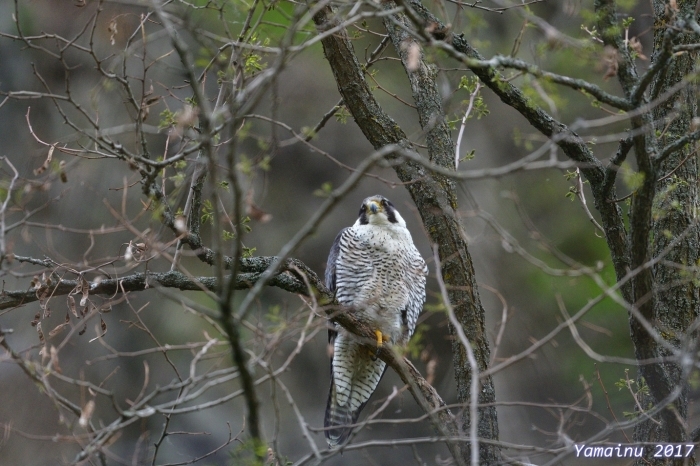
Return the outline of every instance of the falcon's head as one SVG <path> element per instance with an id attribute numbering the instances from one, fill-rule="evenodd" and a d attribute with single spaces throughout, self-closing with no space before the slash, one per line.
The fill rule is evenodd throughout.
<path id="1" fill-rule="evenodd" d="M 380 195 L 376 195 L 366 198 L 363 202 L 359 214 L 357 224 L 362 225 L 398 225 L 406 227 L 406 223 L 394 206 L 388 199 Z"/>

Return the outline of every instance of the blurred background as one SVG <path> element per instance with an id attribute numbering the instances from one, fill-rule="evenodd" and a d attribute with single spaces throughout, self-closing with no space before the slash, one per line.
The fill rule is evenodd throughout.
<path id="1" fill-rule="evenodd" d="M 54 152 L 48 171 L 37 173 L 47 159 L 48 147 L 36 140 L 80 150 L 91 142 L 77 131 L 96 129 L 76 108 L 29 93 L 70 94 L 101 129 L 115 131 L 114 139 L 137 152 L 141 143 L 131 132 L 118 129 L 135 119 L 122 88 L 106 74 L 126 72 L 135 91 L 160 97 L 148 108 L 146 141 L 153 158 L 176 151 L 175 143 L 166 148 L 167 129 L 158 128 L 167 112 L 181 110 L 192 93 L 179 59 L 154 19 L 144 25 L 147 45 L 124 50 L 142 33 L 139 25 L 146 10 L 134 2 L 21 0 L 0 3 L 0 92 L 27 91 L 8 100 L 0 96 L 0 150 L 4 199 L 15 167 L 19 174 L 4 221 L 8 252 L 58 262 L 57 274 L 75 280 L 77 271 L 106 262 L 103 274 L 169 270 L 170 262 L 162 256 L 130 268 L 121 257 L 129 242 L 138 240 L 119 217 L 129 218 L 138 230 L 164 243 L 175 240 L 152 211 L 140 214 L 149 201 L 141 192 L 138 173 L 114 158 Z M 576 184 L 572 167 L 523 171 L 459 183 L 460 210 L 473 257 L 496 363 L 525 350 L 565 320 L 603 292 L 590 278 L 569 271 L 581 266 L 598 268 L 609 286 L 615 282 L 605 242 L 590 221 L 576 196 L 566 196 Z M 49 300 L 50 316 L 36 304 L 0 311 L 0 327 L 13 330 L 5 338 L 11 348 L 31 362 L 45 364 L 37 331 L 30 323 L 38 312 L 47 341 L 58 349 L 62 378 L 48 377 L 53 389 L 81 407 L 96 398 L 93 424 L 107 426 L 136 399 L 187 376 L 192 359 L 209 337 L 217 337 L 215 305 L 202 293 L 135 292 L 85 323 L 69 315 L 69 325 L 50 337 L 48 332 L 65 321 L 68 311 L 64 296 Z M 501 440 L 515 445 L 561 448 L 565 438 L 582 441 L 634 409 L 634 398 L 623 382 L 636 377 L 634 367 L 591 360 L 564 329 L 544 346 L 495 375 Z M 294 136 L 282 127 L 251 117 L 237 140 L 238 156 L 250 164 L 245 191 L 257 208 L 242 243 L 260 256 L 276 255 L 323 203 L 322 191 L 339 186 L 372 149 L 351 118 L 331 118 L 309 145 L 281 143 Z M 298 461 L 311 452 L 299 426 L 299 413 L 312 429 L 313 440 L 321 451 L 326 448 L 321 430 L 329 381 L 326 324 L 296 296 L 271 288 L 257 301 L 245 334 L 251 355 L 261 355 L 272 372 L 282 366 L 304 340 L 277 383 L 258 384 L 265 434 L 282 463 Z M 482 2 L 483 8 L 457 7 L 451 3 L 429 5 L 486 56 L 512 53 L 547 70 L 586 79 L 619 94 L 615 80 L 605 80 L 605 52 L 589 44 L 593 2 L 568 0 L 494 12 L 502 3 Z M 337 206 L 293 255 L 322 275 L 328 251 L 337 231 L 354 222 L 363 197 L 382 193 L 398 207 L 430 269 L 428 301 L 409 355 L 424 375 L 433 361 L 432 383 L 447 403 L 456 403 L 449 331 L 438 290 L 432 250 L 410 198 L 390 168 L 376 168 Z M 212 386 L 168 419 L 160 413 L 131 423 L 109 441 L 107 464 L 179 464 L 209 453 L 245 428 L 245 406 L 240 396 L 207 408 L 201 405 L 236 392 L 240 385 L 234 380 Z M 5 430 L 0 446 L 0 464 L 70 464 L 88 440 L 76 418 L 57 405 L 6 353 L 0 355 L 0 424 Z M 339 101 L 339 94 L 319 43 L 291 58 L 252 113 L 273 117 L 304 135 Z M 545 141 L 523 118 L 487 90 L 480 92 L 489 114 L 468 119 L 461 146 L 460 170 L 475 170 L 513 163 L 539 148 Z M 605 161 L 616 151 L 619 126 L 592 127 L 585 122 L 609 114 L 584 95 L 524 76 L 514 76 L 512 81 L 557 118 L 590 139 L 596 156 Z M 415 142 L 424 143 L 412 102 L 408 80 L 389 46 L 370 81 L 381 104 Z M 577 323 L 582 339 L 600 355 L 633 357 L 625 310 L 604 298 Z M 450 456 L 444 444 L 428 442 L 393 447 L 387 446 L 347 451 L 323 464 L 443 464 Z M 426 57 L 440 69 L 438 79 L 456 139 L 470 92 L 457 86 L 469 73 L 439 51 L 427 50 Z M 196 9 L 183 1 L 171 10 L 184 18 L 178 28 L 200 66 L 209 62 L 215 42 L 187 32 L 187 28 L 203 28 L 224 35 L 216 9 Z M 377 420 L 416 418 L 422 414 L 396 375 L 388 371 L 362 416 L 368 416 L 390 396 L 395 397 Z M 433 436 L 428 421 L 400 423 L 378 422 L 360 430 L 353 442 Z M 361 62 L 380 42 L 381 22 L 369 18 L 363 26 L 349 29 Z M 32 277 L 45 271 L 35 265 L 4 263 L 3 290 L 29 289 Z M 164 170 L 162 183 L 176 207 L 183 208 L 192 160 L 184 171 Z M 291 4 L 271 2 L 259 32 L 279 41 Z M 625 2 L 625 13 L 637 18 L 629 30 L 649 53 L 651 40 L 646 5 Z M 222 340 L 199 362 L 198 374 L 232 367 L 229 349 Z M 203 460 L 201 464 L 245 464 L 245 444 L 235 441 Z M 581 44 L 557 41 L 526 19 L 531 13 Z M 247 6 L 242 2 L 225 8 L 226 26 L 235 31 L 244 20 Z M 194 276 L 214 276 L 214 270 L 189 255 L 182 262 Z M 71 39 L 93 49 L 103 73 L 92 55 L 69 48 L 49 35 Z M 511 449 L 508 455 L 538 463 L 548 458 L 534 450 Z M 216 75 L 212 72 L 203 89 L 211 99 L 217 97 Z M 100 397 L 75 381 L 89 381 L 113 394 Z M 178 393 L 164 390 L 148 404 L 164 403 Z M 25 36 L 46 35 L 29 46 L 18 37 L 17 23 Z M 609 441 L 628 443 L 630 434 L 616 433 Z M 253 368 L 257 379 L 266 374 L 261 364 Z M 168 352 L 154 350 L 162 345 L 181 346 Z M 566 161 L 556 150 L 542 155 Z M 167 421 L 170 435 L 159 438 Z M 146 65 L 147 80 L 139 82 Z M 244 291 L 233 297 L 240 304 Z M 623 180 L 619 196 L 627 193 Z"/>

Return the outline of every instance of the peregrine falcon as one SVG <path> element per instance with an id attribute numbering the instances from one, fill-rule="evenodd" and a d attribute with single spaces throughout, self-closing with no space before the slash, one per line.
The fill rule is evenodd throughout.
<path id="1" fill-rule="evenodd" d="M 404 220 L 389 200 L 379 195 L 364 199 L 357 220 L 351 227 L 344 228 L 336 237 L 329 254 L 325 276 L 326 286 L 334 293 L 338 302 L 363 316 L 375 330 L 378 349 L 385 342 L 404 346 L 414 332 L 417 320 L 425 301 L 425 289 L 427 266 L 414 244 Z M 336 323 L 329 331 L 329 344 L 333 345 L 333 355 L 331 361 L 331 381 L 324 422 L 326 438 L 330 448 L 345 444 L 362 409 L 377 386 L 385 370 L 385 363 L 376 358 L 375 352 L 369 351 L 355 338 Z"/>

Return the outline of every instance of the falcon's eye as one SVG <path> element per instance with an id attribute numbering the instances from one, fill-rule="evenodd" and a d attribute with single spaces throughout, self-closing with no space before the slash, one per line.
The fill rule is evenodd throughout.
<path id="1" fill-rule="evenodd" d="M 381 202 L 382 206 L 386 208 L 387 206 L 387 202 L 384 198 Z"/>

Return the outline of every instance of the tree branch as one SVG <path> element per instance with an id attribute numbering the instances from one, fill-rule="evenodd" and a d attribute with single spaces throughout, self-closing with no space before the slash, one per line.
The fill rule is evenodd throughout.
<path id="1" fill-rule="evenodd" d="M 120 292 L 141 291 L 156 287 L 173 288 L 185 291 L 216 291 L 219 282 L 213 277 L 190 277 L 176 270 L 162 273 L 137 273 L 120 278 L 97 279 L 87 283 L 89 294 L 113 295 Z M 44 299 L 68 294 L 82 286 L 82 281 L 61 279 L 56 283 L 43 283 L 38 286 L 27 290 L 3 291 L 0 295 L 0 310 L 17 307 Z M 308 295 L 309 290 L 305 282 L 299 278 L 299 271 L 305 274 L 311 285 L 327 298 L 330 296 L 316 274 L 300 261 L 293 259 L 284 262 L 280 272 L 266 283 L 296 294 Z M 263 273 L 276 259 L 275 257 L 258 257 L 241 260 L 243 272 L 237 275 L 233 285 L 236 290 L 249 289 L 260 279 Z M 31 261 L 19 256 L 15 256 L 18 260 Z"/>
<path id="2" fill-rule="evenodd" d="M 300 260 L 291 258 L 283 261 L 279 273 L 267 281 L 267 285 L 277 287 L 289 292 L 309 297 L 314 294 L 327 316 L 367 343 L 368 350 L 376 351 L 376 336 L 371 326 L 358 317 L 356 313 L 350 312 L 336 301 L 334 296 L 314 272 Z M 422 376 L 409 360 L 396 354 L 393 348 L 386 346 L 379 352 L 379 357 L 398 373 L 403 382 L 407 384 L 412 395 L 421 408 L 430 416 L 437 431 L 446 438 L 455 438 L 460 434 L 454 417 L 443 400 L 437 392 Z M 170 271 L 163 273 L 137 273 L 121 278 L 96 280 L 89 283 L 89 293 L 112 296 L 120 292 L 141 291 L 159 287 L 174 288 L 185 291 L 217 290 L 219 281 L 211 277 L 189 277 L 177 271 Z M 69 294 L 82 284 L 80 280 L 59 280 L 56 284 L 50 285 L 42 284 L 39 288 L 22 291 L 4 291 L 0 296 L 0 310 L 19 306 L 40 300 L 41 295 L 55 297 Z M 251 258 L 241 259 L 239 268 L 243 273 L 239 274 L 233 282 L 236 289 L 250 289 L 279 258 L 271 256 L 260 256 Z M 16 257 L 26 262 L 35 262 L 54 266 L 52 262 L 34 261 L 24 257 Z M 453 448 L 457 448 L 455 442 L 451 442 Z"/>
<path id="3" fill-rule="evenodd" d="M 507 105 L 519 112 L 531 125 L 558 145 L 567 157 L 578 163 L 584 176 L 590 183 L 596 208 L 601 216 L 601 221 L 616 273 L 617 279 L 623 278 L 629 269 L 630 260 L 625 226 L 620 208 L 614 203 L 607 202 L 611 193 L 604 191 L 605 171 L 603 165 L 591 152 L 585 141 L 564 124 L 556 120 L 525 96 L 518 88 L 514 86 L 492 68 L 475 67 L 470 69 Z M 485 61 L 481 54 L 471 46 L 462 34 L 455 34 L 423 5 L 421 0 L 405 0 L 411 9 L 422 22 L 418 27 L 431 43 L 445 50 L 454 57 L 469 66 L 474 60 Z M 623 296 L 630 297 L 629 289 L 624 289 Z"/>
<path id="4" fill-rule="evenodd" d="M 528 73 L 539 78 L 565 86 L 575 90 L 582 91 L 591 95 L 600 102 L 605 103 L 621 110 L 629 110 L 633 108 L 630 102 L 625 98 L 621 98 L 606 92 L 601 88 L 582 79 L 576 79 L 566 76 L 542 70 L 537 66 L 522 60 L 511 57 L 503 56 L 496 56 L 487 60 L 470 59 L 468 65 L 472 70 L 478 68 L 484 69 L 500 67 L 511 68 Z"/>

